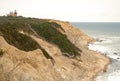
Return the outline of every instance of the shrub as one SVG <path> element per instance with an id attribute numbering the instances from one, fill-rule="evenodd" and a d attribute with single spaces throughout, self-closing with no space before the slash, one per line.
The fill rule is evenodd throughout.
<path id="1" fill-rule="evenodd" d="M 49 42 L 56 44 L 61 50 L 64 54 L 66 53 L 70 54 L 67 56 L 71 56 L 75 57 L 80 55 L 79 51 L 80 52 L 82 51 L 76 47 L 75 46 L 75 45 L 70 42 L 67 38 L 66 35 L 64 35 L 58 31 L 55 27 L 52 27 L 53 23 L 45 22 L 44 23 L 37 25 L 32 25 L 32 28 L 36 31 L 38 35 L 42 37 Z"/>
<path id="2" fill-rule="evenodd" d="M 4 53 L 4 52 L 1 48 L 0 50 L 0 57 L 2 57 Z"/>
<path id="3" fill-rule="evenodd" d="M 48 22 L 48 20 L 32 18 L 18 17 L 1 17 L 0 20 L 0 30 L 1 34 L 7 42 L 11 45 L 12 45 L 21 50 L 27 51 L 31 51 L 36 49 L 39 48 L 40 50 L 40 45 L 33 39 L 29 36 L 21 33 L 19 33 L 19 31 L 23 31 L 30 34 L 38 36 L 44 39 L 49 42 L 54 44 L 58 46 L 63 53 L 63 55 L 70 57 L 73 57 L 80 56 L 80 52 L 83 52 L 79 49 L 73 44 L 68 40 L 67 36 L 58 31 L 58 29 L 61 29 L 63 31 L 65 30 L 60 27 L 62 26 L 54 22 Z M 42 50 L 46 57 L 46 58 L 50 58 L 52 57 L 48 55 L 45 51 L 46 50 Z"/>
<path id="4" fill-rule="evenodd" d="M 30 37 L 26 35 L 20 33 L 16 30 L 10 27 L 7 27 L 11 25 L 9 25 L 7 26 L 1 27 L 0 30 L 2 33 L 4 38 L 9 44 L 14 46 L 18 48 L 19 49 L 26 51 L 31 51 L 36 49 L 40 47 L 39 46 L 36 41 L 35 41 Z"/>

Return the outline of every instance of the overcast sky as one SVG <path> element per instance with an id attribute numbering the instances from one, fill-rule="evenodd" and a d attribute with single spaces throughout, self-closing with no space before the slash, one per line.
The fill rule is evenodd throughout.
<path id="1" fill-rule="evenodd" d="M 0 15 L 4 15 L 10 12 L 10 11 L 14 11 L 16 9 L 19 15 L 25 16 L 28 17 L 47 18 L 50 19 L 54 19 L 66 21 L 70 21 L 85 22 L 120 22 L 120 0 L 0 0 Z"/>

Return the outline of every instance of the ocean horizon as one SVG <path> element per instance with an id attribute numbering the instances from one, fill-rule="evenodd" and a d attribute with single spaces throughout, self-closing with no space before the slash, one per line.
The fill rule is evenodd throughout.
<path id="1" fill-rule="evenodd" d="M 93 38 L 99 40 L 91 44 L 90 43 L 88 47 L 90 50 L 94 50 L 100 52 L 105 55 L 111 59 L 111 64 L 110 64 L 108 69 L 107 72 L 97 77 L 95 81 L 119 81 L 120 79 L 120 22 L 71 22 L 73 26 L 80 29 L 81 30 L 89 36 Z"/>

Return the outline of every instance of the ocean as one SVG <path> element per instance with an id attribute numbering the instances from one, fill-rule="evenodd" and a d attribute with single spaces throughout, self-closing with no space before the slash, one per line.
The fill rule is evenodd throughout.
<path id="1" fill-rule="evenodd" d="M 78 28 L 84 32 L 89 36 L 96 39 L 97 41 L 93 43 L 89 44 L 88 48 L 91 50 L 93 50 L 101 52 L 105 55 L 109 57 L 110 58 L 112 63 L 110 64 L 108 69 L 107 72 L 100 75 L 94 80 L 97 81 L 120 81 L 120 23 L 116 22 L 112 23 L 108 22 L 107 23 L 103 22 L 95 22 L 97 23 L 92 22 L 88 23 L 89 22 L 72 22 L 72 25 L 77 28 Z"/>

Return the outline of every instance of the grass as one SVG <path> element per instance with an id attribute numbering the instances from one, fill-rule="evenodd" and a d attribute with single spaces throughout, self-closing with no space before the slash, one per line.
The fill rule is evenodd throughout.
<path id="1" fill-rule="evenodd" d="M 80 56 L 80 52 L 83 52 L 79 49 L 73 44 L 68 40 L 67 36 L 63 34 L 57 30 L 58 28 L 62 30 L 63 32 L 64 30 L 60 25 L 54 22 L 48 22 L 47 20 L 31 18 L 17 17 L 0 17 L 0 33 L 1 31 L 0 35 L 2 35 L 7 42 L 11 45 L 12 45 L 21 50 L 26 51 L 32 51 L 36 49 L 41 49 L 43 52 L 46 58 L 52 59 L 52 57 L 43 49 L 41 47 L 36 41 L 27 35 L 20 33 L 19 32 L 19 31 L 23 31 L 30 34 L 35 35 L 37 33 L 38 36 L 41 37 L 47 41 L 54 44 L 58 46 L 63 53 L 63 55 L 70 57 L 73 57 Z"/>
<path id="2" fill-rule="evenodd" d="M 38 35 L 42 37 L 46 40 L 57 45 L 61 50 L 64 54 L 70 54 L 66 56 L 73 56 L 74 57 L 80 55 L 79 51 L 80 52 L 82 51 L 76 47 L 75 46 L 74 44 L 73 44 L 68 40 L 66 35 L 64 35 L 58 31 L 57 30 L 56 28 L 52 27 L 52 24 L 54 23 L 44 22 L 44 23 L 37 25 L 32 25 L 31 27 L 36 31 Z"/>
<path id="3" fill-rule="evenodd" d="M 8 17 L 7 19 L 6 17 L 1 19 L 0 20 L 0 30 L 1 34 L 7 42 L 8 43 L 13 46 L 14 46 L 19 49 L 25 51 L 32 51 L 36 49 L 41 49 L 44 55 L 47 59 L 54 59 L 42 48 L 41 48 L 39 44 L 33 39 L 31 37 L 21 33 L 19 33 L 19 31 L 23 31 L 31 34 L 33 34 L 35 33 L 31 30 L 29 25 L 27 25 L 29 24 L 25 22 L 28 22 L 23 19 L 22 20 L 17 18 Z M 4 52 L 1 50 L 0 51 L 0 56 L 2 56 Z"/>
<path id="4" fill-rule="evenodd" d="M 31 51 L 36 49 L 40 47 L 39 46 L 36 41 L 35 41 L 30 37 L 26 35 L 20 33 L 14 29 L 10 27 L 10 25 L 6 26 L 7 27 L 3 26 L 5 27 L 0 27 L 0 32 L 2 32 L 4 38 L 9 44 L 14 46 L 21 50 L 27 51 Z"/>

